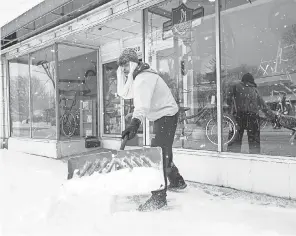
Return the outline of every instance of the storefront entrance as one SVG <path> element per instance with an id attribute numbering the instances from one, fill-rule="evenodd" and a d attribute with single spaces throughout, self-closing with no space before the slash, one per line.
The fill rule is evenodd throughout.
<path id="1" fill-rule="evenodd" d="M 142 32 L 143 26 L 142 11 L 138 11 L 128 13 L 118 19 L 113 20 L 104 24 L 88 29 L 84 32 L 78 33 L 65 38 L 65 41 L 74 45 L 89 45 L 100 48 L 99 53 L 99 59 L 98 64 L 99 68 L 98 79 L 98 87 L 100 101 L 99 105 L 100 109 L 98 119 L 98 135 L 102 140 L 103 147 L 114 148 L 119 148 L 121 133 L 130 121 L 133 110 L 133 100 L 122 100 L 117 94 L 117 68 L 118 70 L 117 60 L 122 50 L 128 47 L 133 47 L 137 51 L 139 59 L 143 60 L 143 41 Z M 145 127 L 142 125 L 136 137 L 128 142 L 126 146 L 142 146 L 144 138 L 143 134 Z"/>

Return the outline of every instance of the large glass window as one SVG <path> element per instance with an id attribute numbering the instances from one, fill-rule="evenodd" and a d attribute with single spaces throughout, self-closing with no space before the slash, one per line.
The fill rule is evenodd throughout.
<path id="1" fill-rule="evenodd" d="M 30 94 L 29 90 L 30 85 L 29 68 L 28 62 L 29 62 L 28 56 L 23 56 L 9 61 L 10 85 L 10 114 L 11 136 L 14 137 L 30 137 L 30 123 L 29 100 Z"/>
<path id="2" fill-rule="evenodd" d="M 55 75 L 56 71 L 54 58 L 55 52 L 53 47 L 49 47 L 31 54 L 30 58 L 31 62 L 30 66 L 31 82 L 31 93 L 32 115 L 32 138 L 43 139 L 56 139 L 56 135 L 55 114 L 56 110 L 55 105 Z"/>
<path id="3" fill-rule="evenodd" d="M 228 91 L 233 84 L 239 84 L 235 93 L 240 99 L 231 104 L 231 108 L 230 112 L 235 115 L 239 126 L 239 131 L 238 138 L 228 145 L 227 150 L 232 152 L 236 152 L 288 156 L 295 156 L 295 147 L 290 144 L 294 144 L 294 139 L 290 140 L 292 132 L 289 128 L 295 127 L 296 85 L 296 15 L 296 2 L 292 0 L 272 1 L 256 0 L 251 4 L 244 0 L 231 1 L 225 0 L 222 3 L 223 10 L 221 15 L 222 55 L 222 71 L 223 91 Z M 251 96 L 251 92 L 243 93 L 242 97 L 237 95 L 245 85 L 241 84 L 242 76 L 247 73 L 251 73 L 255 79 L 255 83 L 259 94 L 270 109 L 276 114 L 281 114 L 286 116 L 278 122 L 272 122 L 265 113 L 257 109 L 251 109 L 252 104 L 258 105 L 254 99 L 242 99 L 247 96 Z M 226 100 L 228 94 L 224 93 L 224 100 Z"/>
<path id="4" fill-rule="evenodd" d="M 59 99 L 60 131 L 60 138 L 62 139 L 87 137 L 88 136 L 98 136 L 98 102 L 97 95 L 98 97 L 97 78 L 97 51 L 95 50 L 79 47 L 70 46 L 59 44 L 58 47 L 58 79 Z"/>
<path id="5" fill-rule="evenodd" d="M 217 150 L 216 92 L 215 61 L 215 9 L 214 2 L 206 1 L 201 2 L 190 0 L 180 5 L 180 1 L 174 0 L 156 5 L 148 9 L 148 33 L 146 36 L 148 59 L 148 63 L 159 72 L 160 76 L 164 79 L 170 88 L 180 108 L 179 120 L 175 138 L 174 147 L 192 149 Z M 153 138 L 153 125 L 151 121 L 150 131 Z"/>

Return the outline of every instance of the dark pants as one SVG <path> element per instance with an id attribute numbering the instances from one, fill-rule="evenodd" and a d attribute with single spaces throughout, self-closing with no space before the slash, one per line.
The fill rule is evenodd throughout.
<path id="1" fill-rule="evenodd" d="M 163 163 L 163 168 L 165 180 L 165 189 L 167 189 L 167 177 L 171 183 L 173 181 L 176 179 L 180 176 L 178 168 L 174 165 L 173 160 L 173 153 L 172 149 L 173 143 L 178 121 L 178 112 L 176 115 L 172 116 L 166 116 L 154 121 L 153 133 L 155 134 L 155 139 L 154 137 L 151 141 L 151 147 L 161 147 L 162 149 Z"/>
<path id="2" fill-rule="evenodd" d="M 236 139 L 231 143 L 228 146 L 228 151 L 231 152 L 241 152 L 241 148 L 244 131 L 245 130 L 247 130 L 248 141 L 249 147 L 249 153 L 252 154 L 260 154 L 260 116 L 254 113 L 241 112 L 236 115 L 235 118 L 238 125 L 238 135 Z"/>

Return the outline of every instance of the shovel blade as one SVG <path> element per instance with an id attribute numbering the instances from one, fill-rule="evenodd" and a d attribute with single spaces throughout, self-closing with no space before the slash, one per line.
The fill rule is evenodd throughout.
<path id="1" fill-rule="evenodd" d="M 160 147 L 147 148 L 143 147 L 145 148 L 130 150 L 122 150 L 117 152 L 116 157 L 117 158 L 119 159 L 126 158 L 133 161 L 135 166 L 136 164 L 140 167 L 151 167 L 163 169 L 163 164 L 162 151 Z M 138 163 L 139 161 L 141 164 L 140 166 Z"/>
<path id="2" fill-rule="evenodd" d="M 101 166 L 104 162 L 110 161 L 109 162 L 112 160 L 112 152 L 101 152 L 103 153 L 98 153 L 86 154 L 82 156 L 74 157 L 69 159 L 67 165 L 68 163 L 68 174 L 67 178 L 68 180 L 73 178 L 75 170 L 78 171 L 79 178 L 85 175 L 87 171 L 93 171 L 94 165 L 98 165 L 98 161 Z"/>
<path id="3" fill-rule="evenodd" d="M 76 170 L 78 176 L 81 177 L 85 176 L 89 176 L 96 172 L 97 173 L 108 173 L 112 171 L 116 171 L 121 169 L 128 168 L 132 171 L 135 168 L 146 168 L 145 171 L 147 171 L 147 168 L 153 168 L 158 173 L 159 181 L 159 186 L 165 186 L 163 164 L 162 151 L 160 147 L 156 147 L 148 148 L 144 147 L 139 149 L 129 150 L 123 150 L 115 152 L 108 152 L 89 154 L 69 159 L 68 162 L 68 180 L 73 178 L 75 170 Z"/>

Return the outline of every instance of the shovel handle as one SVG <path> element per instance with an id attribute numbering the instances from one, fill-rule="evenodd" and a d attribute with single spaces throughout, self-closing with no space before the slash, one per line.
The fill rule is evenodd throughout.
<path id="1" fill-rule="evenodd" d="M 120 150 L 124 150 L 127 142 L 128 140 L 128 136 L 126 135 L 122 141 L 121 144 Z"/>

